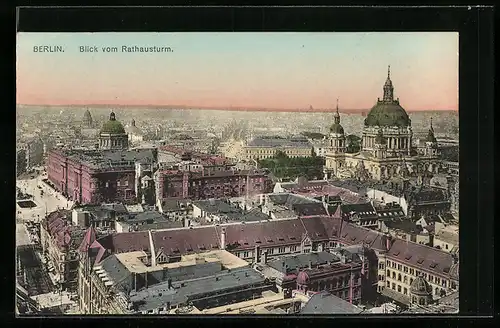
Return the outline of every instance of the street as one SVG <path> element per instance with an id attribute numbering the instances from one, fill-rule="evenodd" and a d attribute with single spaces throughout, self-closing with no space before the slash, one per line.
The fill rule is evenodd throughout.
<path id="1" fill-rule="evenodd" d="M 60 208 L 71 208 L 73 202 L 67 200 L 59 193 L 51 188 L 42 181 L 45 177 L 44 175 L 39 175 L 33 179 L 19 180 L 15 181 L 17 186 L 22 192 L 33 196 L 33 200 L 37 206 L 32 208 L 22 208 L 18 205 L 16 218 L 18 222 L 34 221 L 38 222 L 48 214 Z"/>

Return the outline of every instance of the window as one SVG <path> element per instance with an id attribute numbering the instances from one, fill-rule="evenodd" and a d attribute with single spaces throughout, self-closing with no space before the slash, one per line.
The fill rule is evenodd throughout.
<path id="1" fill-rule="evenodd" d="M 407 273 L 408 273 L 408 267 L 406 266 L 404 266 L 404 272 Z"/>
<path id="2" fill-rule="evenodd" d="M 405 284 L 408 283 L 408 277 L 405 275 L 403 279 L 403 281 Z"/>
<path id="3" fill-rule="evenodd" d="M 392 275 L 392 279 L 396 279 L 396 274 L 393 270 Z"/>
<path id="4" fill-rule="evenodd" d="M 413 278 L 410 278 L 410 286 L 412 284 L 413 280 Z"/>
<path id="5" fill-rule="evenodd" d="M 403 294 L 406 295 L 408 294 L 408 290 L 405 286 L 405 288 L 403 288 Z"/>
<path id="6" fill-rule="evenodd" d="M 117 182 L 117 186 L 120 187 L 120 181 L 118 180 Z"/>
<path id="7" fill-rule="evenodd" d="M 391 282 L 387 281 L 387 284 L 386 284 L 389 289 L 390 287 L 390 283 Z"/>
<path id="8" fill-rule="evenodd" d="M 392 289 L 395 290 L 396 290 L 396 286 L 395 283 L 392 283 Z"/>
<path id="9" fill-rule="evenodd" d="M 243 255 L 244 258 L 248 258 L 249 254 L 248 252 L 244 252 Z"/>
<path id="10" fill-rule="evenodd" d="M 443 279 L 442 282 L 442 287 L 446 287 L 447 285 L 447 281 Z"/>
<path id="11" fill-rule="evenodd" d="M 124 182 L 124 186 L 126 186 L 126 188 L 129 184 L 128 180 Z"/>
<path id="12" fill-rule="evenodd" d="M 290 251 L 293 252 L 297 251 L 297 246 L 290 246 Z"/>
<path id="13" fill-rule="evenodd" d="M 387 270 L 387 275 L 389 278 L 391 273 L 390 270 Z"/>
<path id="14" fill-rule="evenodd" d="M 382 262 L 380 263 L 379 264 L 379 269 L 384 269 L 384 263 Z"/>
<path id="15" fill-rule="evenodd" d="M 285 253 L 285 247 L 281 247 L 278 249 L 278 253 Z"/>
<path id="16" fill-rule="evenodd" d="M 398 275 L 398 281 L 402 281 L 402 277 L 400 273 Z"/>
<path id="17" fill-rule="evenodd" d="M 397 268 L 400 272 L 402 270 L 402 266 L 403 265 L 399 264 L 398 263 Z"/>
<path id="18" fill-rule="evenodd" d="M 267 251 L 268 249 L 268 254 L 271 255 L 274 253 L 274 248 L 268 248 Z"/>
<path id="19" fill-rule="evenodd" d="M 436 284 L 440 284 L 441 283 L 441 279 L 437 277 L 436 276 L 435 282 Z"/>
<path id="20" fill-rule="evenodd" d="M 396 268 L 396 263 L 394 262 L 392 262 L 392 268 Z"/>
<path id="21" fill-rule="evenodd" d="M 413 275 L 414 273 L 414 269 L 410 268 L 410 274 Z"/>
<path id="22" fill-rule="evenodd" d="M 399 285 L 397 286 L 397 290 L 400 294 L 401 292 L 401 288 L 402 290 L 401 285 Z"/>

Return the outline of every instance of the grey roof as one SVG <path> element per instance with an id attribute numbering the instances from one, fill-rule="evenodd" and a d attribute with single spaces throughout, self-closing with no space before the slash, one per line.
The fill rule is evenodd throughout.
<path id="1" fill-rule="evenodd" d="M 173 199 L 166 199 L 168 200 L 163 200 L 161 204 L 162 208 L 163 211 L 166 212 L 171 211 L 175 211 L 180 210 L 180 204 L 179 200 Z"/>
<path id="2" fill-rule="evenodd" d="M 216 214 L 223 213 L 241 213 L 241 210 L 238 208 L 219 199 L 213 199 L 209 200 L 205 200 L 197 201 L 193 202 L 193 205 L 198 207 L 204 211 L 208 213 Z"/>
<path id="3" fill-rule="evenodd" d="M 239 218 L 242 221 L 250 222 L 254 221 L 258 221 L 267 220 L 269 219 L 268 215 L 264 214 L 261 210 L 261 209 L 256 207 L 248 211 Z"/>
<path id="4" fill-rule="evenodd" d="M 322 204 L 322 202 L 314 199 L 304 197 L 297 195 L 286 193 L 278 194 L 272 194 L 268 196 L 270 201 L 275 204 L 278 205 L 283 205 L 289 208 L 290 210 L 294 205 L 301 204 Z"/>
<path id="5" fill-rule="evenodd" d="M 115 288 L 122 289 L 127 289 L 131 281 L 131 274 L 129 270 L 121 263 L 115 255 L 111 255 L 103 260 L 100 265 L 107 275 L 113 282 L 115 284 Z"/>
<path id="6" fill-rule="evenodd" d="M 364 311 L 359 308 L 340 298 L 333 295 L 328 292 L 322 292 L 312 296 L 300 312 L 300 314 L 358 314 Z"/>
<path id="7" fill-rule="evenodd" d="M 235 288 L 264 283 L 265 278 L 256 271 L 250 268 L 241 269 L 228 271 L 212 276 L 195 279 L 176 282 L 172 284 L 174 288 L 169 290 L 166 282 L 153 286 L 145 290 L 140 291 L 130 295 L 130 300 L 137 305 L 137 311 L 141 311 L 150 310 L 166 306 L 167 302 L 172 306 L 185 303 L 189 301 L 194 301 L 201 296 Z"/>
<path id="8" fill-rule="evenodd" d="M 61 151 L 64 155 L 77 161 L 84 163 L 90 167 L 96 169 L 127 168 L 133 169 L 136 162 L 154 158 L 153 151 L 152 149 L 137 149 L 133 150 L 67 150 Z"/>
<path id="9" fill-rule="evenodd" d="M 393 219 L 385 221 L 384 220 L 384 224 L 388 227 L 386 228 L 403 231 L 407 233 L 419 233 L 423 231 L 422 227 L 414 222 L 408 219 L 399 219 L 393 218 Z"/>
<path id="10" fill-rule="evenodd" d="M 286 269 L 292 270 L 305 268 L 308 267 L 310 262 L 312 266 L 327 264 L 328 262 L 332 263 L 340 261 L 339 257 L 333 254 L 326 252 L 317 252 L 313 253 L 308 253 L 279 257 L 281 258 L 268 262 L 267 265 L 281 272 L 285 273 Z"/>
<path id="11" fill-rule="evenodd" d="M 302 147 L 305 148 L 311 148 L 312 144 L 305 138 L 289 138 L 267 137 L 257 137 L 247 143 L 247 146 L 252 147 L 262 147 L 277 148 L 288 147 L 293 148 L 291 147 L 298 148 Z"/>
<path id="12" fill-rule="evenodd" d="M 160 212 L 154 211 L 144 211 L 146 212 L 141 212 L 129 217 L 126 221 L 128 223 L 143 222 L 145 221 L 151 223 L 167 222 L 168 221 Z"/>
<path id="13" fill-rule="evenodd" d="M 167 229 L 180 228 L 184 226 L 182 221 L 166 221 L 164 222 L 158 222 L 143 224 L 134 225 L 132 224 L 125 224 L 128 225 L 124 228 L 130 227 L 131 231 L 139 231 L 158 230 Z"/>

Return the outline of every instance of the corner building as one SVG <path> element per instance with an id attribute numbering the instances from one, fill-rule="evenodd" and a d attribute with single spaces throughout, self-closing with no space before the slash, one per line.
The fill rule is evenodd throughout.
<path id="1" fill-rule="evenodd" d="M 424 152 L 419 155 L 413 144 L 413 133 L 409 116 L 400 104 L 399 98 L 394 99 L 394 90 L 389 68 L 387 78 L 383 88 L 383 98 L 378 100 L 367 116 L 364 122 L 361 151 L 357 153 L 346 153 L 346 148 L 344 130 L 340 124 L 340 116 L 338 112 L 338 104 L 335 116 L 335 122 L 330 129 L 329 141 L 329 147 L 326 151 L 326 162 L 324 168 L 324 179 L 339 178 L 351 178 L 385 180 L 395 177 L 405 177 L 411 174 L 422 174 L 426 172 L 439 173 L 441 164 L 438 158 L 439 153 L 431 122 Z"/>

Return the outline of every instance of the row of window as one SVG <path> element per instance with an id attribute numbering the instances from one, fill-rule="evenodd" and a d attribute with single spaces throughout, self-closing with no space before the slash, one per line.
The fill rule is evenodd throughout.
<path id="1" fill-rule="evenodd" d="M 447 287 L 447 281 L 438 277 L 425 273 L 420 274 L 422 273 L 420 271 L 416 270 L 415 271 L 415 275 L 417 276 L 422 275 L 425 280 L 431 283 L 435 284 L 440 285 L 443 287 Z M 404 283 L 408 283 L 408 276 L 404 275 L 403 277 L 401 274 L 391 270 L 387 269 L 387 277 L 392 277 L 392 279 L 396 279 L 399 281 L 403 281 Z M 413 280 L 414 279 L 409 278 L 409 284 L 411 284 Z M 413 274 L 413 269 L 410 268 L 410 274 Z"/>
<path id="2" fill-rule="evenodd" d="M 286 251 L 286 247 L 281 247 L 277 248 L 267 248 L 263 250 L 266 250 L 268 255 L 278 254 L 282 254 L 289 253 Z M 246 259 L 244 258 L 249 258 L 254 253 L 247 251 L 244 252 L 236 253 L 237 256 Z M 296 252 L 297 250 L 297 246 L 295 245 L 289 247 L 289 252 Z"/>

